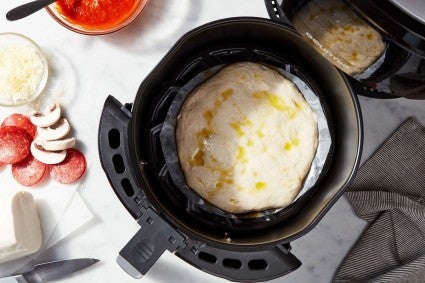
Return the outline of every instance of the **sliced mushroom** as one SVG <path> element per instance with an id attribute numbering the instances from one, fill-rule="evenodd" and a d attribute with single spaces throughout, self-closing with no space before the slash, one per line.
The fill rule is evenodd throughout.
<path id="1" fill-rule="evenodd" d="M 31 144 L 31 152 L 34 157 L 35 158 L 45 164 L 57 164 L 61 162 L 65 159 L 66 155 L 66 150 L 58 151 L 47 151 L 44 149 L 39 145 L 38 146 L 34 140 Z"/>
<path id="2" fill-rule="evenodd" d="M 30 118 L 31 122 L 35 125 L 39 127 L 48 127 L 53 125 L 59 121 L 61 114 L 61 109 L 58 103 L 54 102 L 50 107 L 47 113 L 43 115 L 42 113 L 38 112 L 34 112 Z"/>
<path id="3" fill-rule="evenodd" d="M 43 148 L 44 150 L 49 151 L 58 151 L 67 149 L 72 147 L 75 146 L 76 141 L 77 140 L 73 137 L 69 138 L 60 140 L 53 140 L 49 141 L 38 139 L 35 140 L 35 143 Z"/>
<path id="4" fill-rule="evenodd" d="M 37 127 L 38 136 L 42 139 L 47 141 L 56 140 L 60 139 L 66 136 L 70 131 L 70 126 L 66 118 L 60 118 L 58 122 L 55 124 L 49 127 Z"/>

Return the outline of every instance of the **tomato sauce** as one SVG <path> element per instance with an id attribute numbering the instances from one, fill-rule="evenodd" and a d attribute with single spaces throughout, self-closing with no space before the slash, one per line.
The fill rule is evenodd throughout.
<path id="1" fill-rule="evenodd" d="M 70 21 L 83 27 L 90 29 L 106 29 L 114 27 L 119 24 L 131 15 L 141 0 L 60 0 L 55 3 L 58 11 Z"/>

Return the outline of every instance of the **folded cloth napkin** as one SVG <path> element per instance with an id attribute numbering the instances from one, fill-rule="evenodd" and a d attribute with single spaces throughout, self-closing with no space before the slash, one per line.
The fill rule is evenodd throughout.
<path id="1" fill-rule="evenodd" d="M 358 173 L 346 194 L 357 215 L 370 223 L 369 227 L 363 233 L 340 265 L 334 277 L 332 282 L 425 282 L 425 127 L 412 118 L 408 118 L 400 127 L 373 155 L 360 169 Z"/>

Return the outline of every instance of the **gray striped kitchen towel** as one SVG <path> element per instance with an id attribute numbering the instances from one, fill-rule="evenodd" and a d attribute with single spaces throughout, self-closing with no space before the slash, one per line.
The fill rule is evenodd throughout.
<path id="1" fill-rule="evenodd" d="M 369 222 L 369 226 L 359 238 L 339 267 L 332 282 L 409 282 L 416 283 L 425 282 L 425 127 L 412 118 L 408 118 L 400 127 L 362 166 L 346 194 L 358 216 Z"/>

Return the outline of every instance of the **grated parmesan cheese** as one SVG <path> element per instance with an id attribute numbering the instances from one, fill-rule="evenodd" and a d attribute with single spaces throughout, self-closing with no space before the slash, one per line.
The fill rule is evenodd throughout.
<path id="1" fill-rule="evenodd" d="M 33 96 L 37 94 L 37 90 L 43 78 L 44 72 L 45 72 L 42 58 L 41 58 L 36 49 L 29 46 L 13 44 L 0 48 L 0 103 L 7 104 L 16 104 L 25 101 L 32 100 Z"/>

